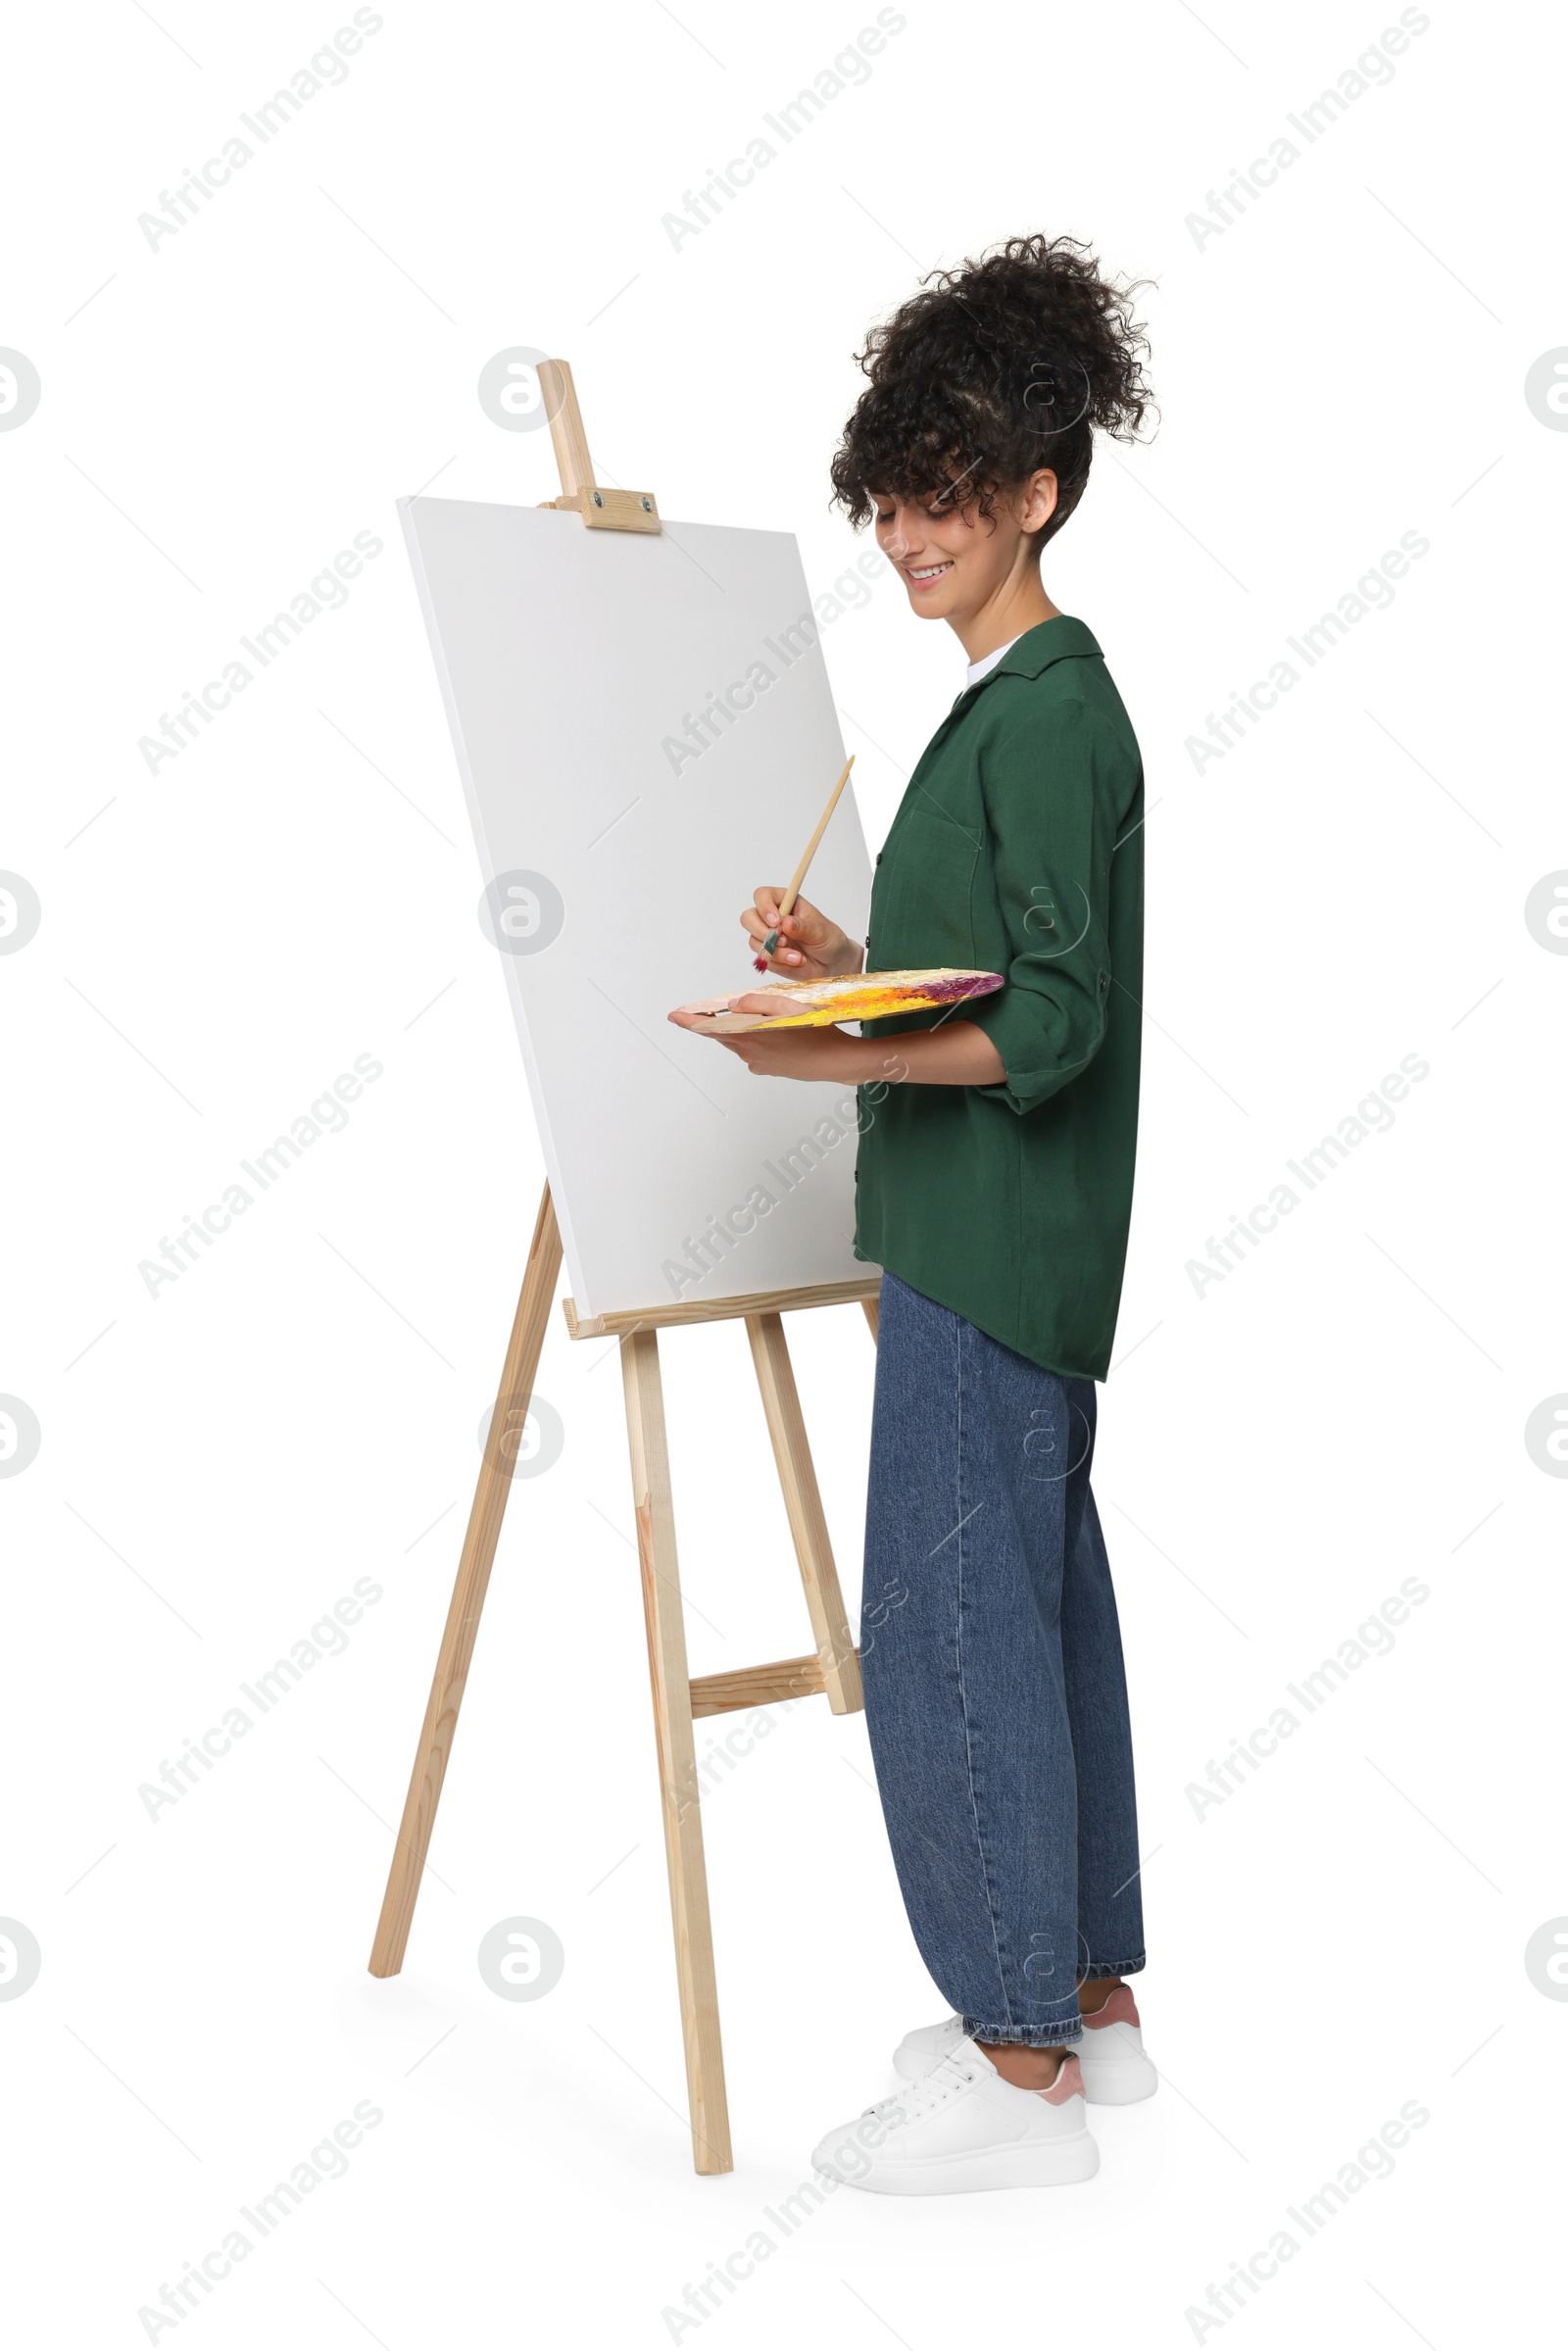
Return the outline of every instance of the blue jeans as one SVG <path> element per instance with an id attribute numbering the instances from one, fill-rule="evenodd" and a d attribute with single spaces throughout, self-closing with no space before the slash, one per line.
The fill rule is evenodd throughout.
<path id="1" fill-rule="evenodd" d="M 1078 1981 L 1129 1974 L 1145 1965 L 1130 1728 L 1116 1607 L 1090 1479 L 1096 1417 L 1095 1385 L 1043 1369 L 887 1273 L 881 1287 L 860 1648 L 868 1728 L 893 1856 L 914 1938 L 931 1975 L 973 2037 L 1053 2046 L 1081 2038 Z"/>

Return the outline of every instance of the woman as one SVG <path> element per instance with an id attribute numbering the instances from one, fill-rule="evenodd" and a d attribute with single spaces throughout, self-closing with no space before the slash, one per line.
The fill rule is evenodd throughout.
<path id="1" fill-rule="evenodd" d="M 916 1943 L 955 2015 L 904 2038 L 894 2062 L 908 2087 L 822 2140 L 816 2167 L 864 2189 L 919 2193 L 1076 2180 L 1099 2168 L 1084 2102 L 1128 2103 L 1155 2087 L 1126 1977 L 1144 1966 L 1131 1741 L 1115 1603 L 1090 1482 L 1098 1381 L 1108 1368 L 1132 1198 L 1140 1048 L 1143 789 L 1138 744 L 1093 635 L 1053 603 L 1041 581 L 1041 552 L 1076 508 L 1089 476 L 1094 427 L 1131 438 L 1150 403 L 1130 296 L 1073 240 L 1027 237 L 930 280 L 868 339 L 867 379 L 831 468 L 836 500 L 858 527 L 870 518 L 918 616 L 948 621 L 968 658 L 967 683 L 919 761 L 879 857 L 864 946 L 804 901 L 780 923 L 775 885 L 741 917 L 755 942 L 780 931 L 771 970 L 796 978 L 942 964 L 1002 972 L 1004 987 L 960 1008 L 867 1022 L 859 1039 L 834 1028 L 720 1039 L 760 1075 L 860 1085 L 856 1254 L 883 1267 L 860 1642 L 868 1728 L 895 1863 Z"/>

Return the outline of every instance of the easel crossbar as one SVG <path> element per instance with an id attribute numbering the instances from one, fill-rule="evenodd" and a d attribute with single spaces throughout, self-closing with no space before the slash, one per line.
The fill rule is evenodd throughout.
<path id="1" fill-rule="evenodd" d="M 815 1655 L 808 1655 L 694 1679 L 690 1684 L 691 1711 L 695 1718 L 815 1694 L 827 1693 L 821 1662 Z"/>

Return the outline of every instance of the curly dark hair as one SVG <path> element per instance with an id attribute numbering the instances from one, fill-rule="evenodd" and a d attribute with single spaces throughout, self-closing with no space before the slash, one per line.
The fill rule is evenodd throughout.
<path id="1" fill-rule="evenodd" d="M 986 256 L 926 276 L 919 290 L 870 332 L 857 362 L 870 381 L 850 417 L 830 469 L 834 498 L 858 529 L 871 517 L 875 494 L 921 498 L 936 494 L 946 512 L 975 506 L 989 518 L 998 493 L 1013 490 L 1044 465 L 1057 473 L 1057 508 L 1038 535 L 1041 546 L 1060 528 L 1078 505 L 1089 477 L 1095 427 L 1124 441 L 1136 438 L 1153 397 L 1142 367 L 1150 347 L 1143 326 L 1131 316 L 1134 297 L 1148 281 L 1119 282 L 1105 277 L 1088 246 L 1068 236 L 1012 238 Z"/>

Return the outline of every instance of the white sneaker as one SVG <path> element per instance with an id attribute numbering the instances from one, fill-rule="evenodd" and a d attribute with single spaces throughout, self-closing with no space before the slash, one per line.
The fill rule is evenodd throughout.
<path id="1" fill-rule="evenodd" d="M 982 2050 L 960 2034 L 955 2046 L 907 2088 L 871 2106 L 858 2118 L 829 2133 L 811 2157 L 816 2170 L 845 2184 L 890 2194 L 932 2194 L 1057 2184 L 1088 2180 L 1099 2170 L 1099 2150 L 1086 2125 L 1082 2082 L 1076 2055 L 1066 2055 L 1051 2089 L 1035 2092 L 1004 2082 Z"/>
<path id="2" fill-rule="evenodd" d="M 1083 2038 L 1072 2047 L 1080 2065 L 1085 2098 L 1091 2104 L 1119 2105 L 1138 2102 L 1154 2094 L 1158 2080 L 1156 2069 L 1144 2051 L 1138 2011 L 1131 1988 L 1122 1984 L 1113 1990 L 1097 2016 L 1085 2016 Z M 909 2033 L 895 2050 L 893 2064 L 901 2079 L 918 2081 L 941 2063 L 964 2040 L 961 2018 L 954 2014 L 938 2025 Z"/>

